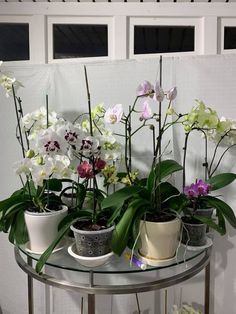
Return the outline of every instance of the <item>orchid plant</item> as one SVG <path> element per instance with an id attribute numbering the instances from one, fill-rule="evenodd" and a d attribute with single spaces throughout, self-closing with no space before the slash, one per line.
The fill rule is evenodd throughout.
<path id="1" fill-rule="evenodd" d="M 23 158 L 15 164 L 16 174 L 20 176 L 23 187 L 6 200 L 0 202 L 1 219 L 0 220 L 0 229 L 7 232 L 11 226 L 10 237 L 11 242 L 23 243 L 26 238 L 17 236 L 22 232 L 16 229 L 16 221 L 23 221 L 22 211 L 31 204 L 40 211 L 47 210 L 52 203 L 61 203 L 60 197 L 53 192 L 63 193 L 69 189 L 76 194 L 76 204 L 74 209 L 61 223 L 58 237 L 40 258 L 36 270 L 40 271 L 53 250 L 72 224 L 79 219 L 89 219 L 95 224 L 101 216 L 106 216 L 106 225 L 116 224 L 113 240 L 113 251 L 120 255 L 128 244 L 133 248 L 138 236 L 140 219 L 155 221 L 171 220 L 191 204 L 195 208 L 205 205 L 216 208 L 218 221 L 207 220 L 203 221 L 221 233 L 225 234 L 225 218 L 236 229 L 236 219 L 231 207 L 217 197 L 210 196 L 208 192 L 224 187 L 235 180 L 236 175 L 232 173 L 215 174 L 229 148 L 236 145 L 234 122 L 228 119 L 220 119 L 215 111 L 199 101 L 189 113 L 177 114 L 172 104 L 177 96 L 176 86 L 166 91 L 162 90 L 161 79 L 153 85 L 147 80 L 138 86 L 134 103 L 125 111 L 120 103 L 106 109 L 101 103 L 92 109 L 86 69 L 85 75 L 88 99 L 88 112 L 79 115 L 73 122 L 67 121 L 48 108 L 48 98 L 46 98 L 46 106 L 24 116 L 20 98 L 16 94 L 16 88 L 23 85 L 0 71 L 0 82 L 9 97 L 12 94 L 16 110 L 17 124 L 17 138 L 21 146 Z M 205 140 L 205 179 L 197 181 L 189 186 L 185 186 L 186 160 L 187 148 L 190 135 L 193 131 L 201 132 Z M 149 173 L 143 177 L 133 166 L 133 138 L 145 129 L 149 130 L 153 155 Z M 163 138 L 172 125 L 183 125 L 185 133 L 185 142 L 182 166 L 174 160 L 167 158 L 166 149 L 168 145 L 163 148 Z M 168 179 L 177 171 L 183 171 L 183 190 L 179 191 Z M 207 155 L 208 140 L 215 141 L 215 149 L 210 163 Z M 100 189 L 97 180 L 98 176 L 103 176 L 106 192 Z M 221 144 L 229 144 L 217 161 L 217 153 Z M 115 125 L 119 125 L 122 132 L 117 133 L 111 129 Z M 87 196 L 93 200 L 85 206 Z M 124 140 L 123 149 L 118 138 Z M 107 196 L 111 185 L 113 192 Z M 134 120 L 138 121 L 138 126 L 134 127 Z M 64 182 L 68 186 L 63 189 Z"/>
<path id="2" fill-rule="evenodd" d="M 102 104 L 97 106 L 88 113 L 80 115 L 73 123 L 62 118 L 55 112 L 48 109 L 48 96 L 46 100 L 46 106 L 24 115 L 21 100 L 16 94 L 16 88 L 23 85 L 0 71 L 0 79 L 7 96 L 12 96 L 15 104 L 17 123 L 17 139 L 20 144 L 23 158 L 14 164 L 15 173 L 19 176 L 23 187 L 8 198 L 0 202 L 0 230 L 6 232 L 10 230 L 9 237 L 10 241 L 19 244 L 24 243 L 28 240 L 24 222 L 24 211 L 28 210 L 40 212 L 56 210 L 62 203 L 59 193 L 63 194 L 68 188 L 76 191 L 77 199 L 74 212 L 66 218 L 66 223 L 71 222 L 81 216 L 89 217 L 94 223 L 98 218 L 96 209 L 106 194 L 97 187 L 96 177 L 106 166 L 113 165 L 119 157 L 119 144 L 113 136 L 112 132 L 106 128 L 103 119 L 100 114 L 105 111 Z M 93 198 L 93 208 L 87 208 L 83 211 L 85 198 L 89 196 Z M 91 187 L 91 181 L 95 182 L 95 186 Z M 63 189 L 64 182 L 68 186 Z"/>
<path id="3" fill-rule="evenodd" d="M 166 206 L 166 202 L 170 196 L 179 195 L 179 191 L 170 183 L 165 180 L 175 172 L 182 170 L 182 166 L 172 159 L 164 159 L 165 150 L 162 150 L 162 139 L 165 132 L 175 121 L 169 123 L 168 118 L 173 113 L 172 103 L 177 95 L 177 91 L 176 86 L 165 92 L 158 81 L 155 85 L 147 81 L 145 81 L 137 87 L 137 95 L 132 106 L 129 107 L 129 111 L 125 113 L 121 106 L 117 105 L 106 112 L 107 122 L 112 124 L 119 123 L 124 125 L 124 132 L 116 135 L 121 136 L 125 139 L 124 155 L 125 173 L 117 173 L 118 181 L 127 185 L 116 191 L 103 200 L 102 205 L 103 209 L 112 208 L 113 214 L 108 222 L 112 223 L 116 223 L 116 229 L 113 234 L 113 251 L 120 255 L 128 244 L 132 248 L 138 235 L 139 223 L 141 218 L 149 219 L 156 221 L 171 220 L 174 216 L 173 212 Z M 152 163 L 150 166 L 150 172 L 147 177 L 141 178 L 136 170 L 133 170 L 132 159 L 132 138 L 145 128 L 148 128 L 151 132 L 153 155 Z M 165 113 L 163 119 L 162 107 L 162 103 L 167 102 Z M 140 125 L 135 129 L 132 123 L 135 119 L 139 121 Z M 156 103 L 156 110 L 151 108 L 150 103 Z M 158 134 L 156 137 L 156 130 L 158 130 Z M 141 110 L 139 109 L 141 104 Z"/>
<path id="4" fill-rule="evenodd" d="M 187 212 L 190 206 L 193 210 L 189 212 L 197 219 L 218 231 L 221 235 L 226 233 L 225 219 L 236 229 L 236 218 L 231 207 L 218 197 L 209 195 L 210 192 L 226 186 L 234 181 L 236 177 L 235 173 L 225 173 L 215 174 L 221 163 L 226 152 L 235 145 L 235 137 L 234 122 L 224 118 L 220 119 L 215 111 L 208 107 L 201 101 L 196 101 L 196 104 L 189 113 L 181 114 L 176 113 L 172 104 L 177 95 L 177 91 L 175 87 L 164 93 L 159 82 L 153 85 L 149 81 L 145 81 L 137 87 L 137 96 L 133 105 L 129 108 L 129 112 L 122 116 L 119 111 L 119 118 L 111 119 L 112 123 L 122 122 L 124 124 L 126 176 L 130 185 L 115 192 L 104 200 L 102 206 L 106 208 L 112 207 L 114 211 L 110 221 L 117 223 L 113 238 L 113 251 L 120 255 L 128 244 L 133 249 L 139 234 L 139 222 L 141 218 L 146 220 L 157 221 L 167 220 Z M 139 178 L 137 174 L 133 177 L 132 168 L 132 147 L 131 140 L 134 135 L 148 125 L 151 130 L 153 141 L 153 161 L 149 175 L 145 178 Z M 187 147 L 190 133 L 196 130 L 201 132 L 205 140 L 205 153 L 203 166 L 205 167 L 205 180 L 197 179 L 195 183 L 185 186 L 186 162 Z M 176 124 L 182 124 L 186 135 L 183 156 L 183 166 L 179 165 L 176 161 L 164 158 L 165 149 L 162 149 L 162 140 L 166 131 Z M 183 171 L 183 191 L 179 190 L 167 180 L 175 171 Z M 216 220 L 206 217 L 201 217 L 196 214 L 196 210 L 202 208 L 216 208 Z M 211 161 L 209 163 L 207 150 L 208 140 L 215 141 L 215 147 Z M 132 130 L 131 121 L 138 112 L 141 124 L 136 130 Z M 218 149 L 222 143 L 230 144 L 220 156 L 215 164 Z M 150 97 L 157 102 L 157 113 L 153 113 L 149 103 Z M 143 100 L 141 110 L 137 110 L 137 103 L 139 99 Z M 164 100 L 168 101 L 164 115 L 162 111 Z M 109 109 L 109 114 L 115 115 L 118 108 Z M 155 127 L 154 119 L 158 123 Z M 168 119 L 172 115 L 172 120 Z"/>

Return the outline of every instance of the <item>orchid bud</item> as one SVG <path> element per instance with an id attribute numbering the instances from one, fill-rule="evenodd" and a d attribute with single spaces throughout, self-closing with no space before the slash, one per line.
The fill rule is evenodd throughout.
<path id="1" fill-rule="evenodd" d="M 149 129 L 152 130 L 156 129 L 155 128 L 153 124 L 151 124 L 150 126 L 149 124 Z"/>
<path id="2" fill-rule="evenodd" d="M 191 126 L 187 125 L 185 125 L 184 128 L 185 132 L 188 133 L 191 131 Z"/>
<path id="3" fill-rule="evenodd" d="M 172 101 L 176 98 L 177 94 L 177 89 L 178 88 L 174 87 L 172 89 L 167 92 L 167 99 L 171 101 Z"/>
<path id="4" fill-rule="evenodd" d="M 159 102 L 162 102 L 164 98 L 165 94 L 164 96 L 164 92 L 159 83 L 158 81 L 155 86 L 154 93 L 155 91 L 154 95 L 154 99 Z"/>
<path id="5" fill-rule="evenodd" d="M 169 107 L 166 113 L 167 115 L 171 115 L 175 114 L 175 112 L 172 106 L 170 106 L 170 109 Z"/>
<path id="6" fill-rule="evenodd" d="M 44 164 L 44 160 L 42 156 L 38 156 L 36 160 L 37 164 L 39 165 L 43 165 Z"/>
<path id="7" fill-rule="evenodd" d="M 187 121 L 189 120 L 189 115 L 187 114 L 185 115 L 184 116 L 184 120 Z"/>
<path id="8" fill-rule="evenodd" d="M 26 152 L 26 157 L 29 158 L 33 158 L 35 156 L 35 152 L 31 149 Z"/>

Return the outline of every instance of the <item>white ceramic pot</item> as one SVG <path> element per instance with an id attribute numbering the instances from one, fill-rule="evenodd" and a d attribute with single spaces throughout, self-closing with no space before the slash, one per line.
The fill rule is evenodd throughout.
<path id="1" fill-rule="evenodd" d="M 174 257 L 175 256 L 179 241 L 179 236 L 181 225 L 181 220 L 178 218 L 173 219 L 173 220 L 165 222 L 153 222 L 145 221 L 141 220 L 140 225 L 140 244 L 139 251 L 140 255 L 148 259 L 155 260 L 166 260 Z"/>
<path id="2" fill-rule="evenodd" d="M 35 212 L 25 211 L 24 216 L 27 229 L 29 237 L 29 242 L 28 249 L 32 252 L 39 254 L 43 253 L 53 241 L 56 237 L 58 233 L 58 226 L 62 219 L 67 215 L 68 209 L 66 206 L 62 206 L 62 209 L 57 211 L 37 213 Z M 61 245 L 58 244 L 57 248 Z"/>

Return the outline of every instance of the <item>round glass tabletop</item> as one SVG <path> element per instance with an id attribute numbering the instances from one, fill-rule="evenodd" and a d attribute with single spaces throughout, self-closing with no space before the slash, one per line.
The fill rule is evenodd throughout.
<path id="1" fill-rule="evenodd" d="M 74 271 L 87 273 L 93 270 L 93 273 L 108 273 L 112 274 L 127 273 L 133 273 L 144 272 L 144 270 L 132 263 L 130 261 L 127 256 L 131 251 L 126 251 L 121 257 L 114 255 L 104 264 L 100 266 L 91 268 L 83 266 L 74 258 L 68 253 L 68 247 L 73 243 L 68 239 L 62 249 L 58 251 L 53 253 L 48 260 L 46 264 L 47 265 L 62 269 Z M 145 272 L 156 270 L 163 269 L 179 265 L 194 259 L 201 255 L 205 252 L 206 248 L 200 248 L 197 250 L 189 250 L 186 246 L 181 244 L 177 251 L 176 257 L 171 262 L 164 263 L 160 266 L 146 266 Z M 23 245 L 19 247 L 20 251 L 32 259 L 36 261 L 39 259 L 40 255 L 31 253 L 27 250 L 27 246 Z"/>

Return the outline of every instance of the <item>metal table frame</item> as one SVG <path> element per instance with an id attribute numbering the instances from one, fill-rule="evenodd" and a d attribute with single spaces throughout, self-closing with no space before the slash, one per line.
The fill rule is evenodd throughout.
<path id="1" fill-rule="evenodd" d="M 192 267 L 183 272 L 167 278 L 143 283 L 122 285 L 98 285 L 94 283 L 94 273 L 91 269 L 90 273 L 89 284 L 83 284 L 76 282 L 62 280 L 48 275 L 45 273 L 37 274 L 32 265 L 32 260 L 28 255 L 27 262 L 23 259 L 18 248 L 15 246 L 15 258 L 18 265 L 28 276 L 28 314 L 34 314 L 33 303 L 33 278 L 47 285 L 71 291 L 75 291 L 88 294 L 88 314 L 95 314 L 95 294 L 102 294 L 106 295 L 117 294 L 127 294 L 145 292 L 163 289 L 182 282 L 194 276 L 205 268 L 206 273 L 205 280 L 205 314 L 209 314 L 209 294 L 210 284 L 209 286 L 210 264 L 211 248 L 206 249 L 203 253 L 203 257 Z"/>

